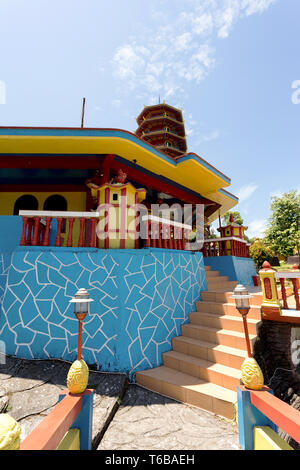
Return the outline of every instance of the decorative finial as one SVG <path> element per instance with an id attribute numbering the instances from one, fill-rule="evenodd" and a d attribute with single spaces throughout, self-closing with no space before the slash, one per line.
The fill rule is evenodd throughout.
<path id="1" fill-rule="evenodd" d="M 121 169 L 119 169 L 118 172 L 118 174 L 116 178 L 116 182 L 119 183 L 124 184 L 127 178 L 127 174 Z"/>

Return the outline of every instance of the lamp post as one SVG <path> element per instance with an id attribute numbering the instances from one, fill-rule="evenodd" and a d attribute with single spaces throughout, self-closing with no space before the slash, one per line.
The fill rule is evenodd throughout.
<path id="1" fill-rule="evenodd" d="M 72 298 L 69 302 L 74 304 L 74 313 L 79 322 L 78 329 L 78 345 L 77 360 L 81 360 L 82 335 L 82 322 L 86 316 L 89 312 L 89 303 L 94 300 L 90 298 L 86 289 L 82 288 L 77 291 L 73 299 Z"/>
<path id="2" fill-rule="evenodd" d="M 252 298 L 247 289 L 247 288 L 240 284 L 235 287 L 232 297 L 235 301 L 236 308 L 242 316 L 248 357 L 244 361 L 241 367 L 241 378 L 243 383 L 247 388 L 251 389 L 258 390 L 262 388 L 264 384 L 264 380 L 262 372 L 256 360 L 252 357 L 250 341 L 247 322 L 247 315 L 250 309 L 250 298 Z"/>
<path id="3" fill-rule="evenodd" d="M 240 284 L 234 289 L 234 294 L 231 298 L 235 299 L 236 308 L 242 316 L 245 336 L 247 348 L 248 357 L 252 357 L 251 350 L 250 342 L 247 323 L 247 319 L 246 317 L 249 311 L 250 307 L 250 300 L 253 296 L 249 294 L 247 288 Z"/>
<path id="4" fill-rule="evenodd" d="M 69 302 L 74 304 L 74 313 L 79 322 L 78 327 L 78 343 L 77 360 L 73 362 L 69 370 L 67 377 L 67 385 L 70 393 L 74 394 L 83 393 L 86 388 L 88 381 L 89 373 L 88 366 L 82 358 L 81 360 L 82 336 L 82 322 L 89 312 L 89 304 L 94 300 L 90 298 L 87 289 L 81 288 Z"/>

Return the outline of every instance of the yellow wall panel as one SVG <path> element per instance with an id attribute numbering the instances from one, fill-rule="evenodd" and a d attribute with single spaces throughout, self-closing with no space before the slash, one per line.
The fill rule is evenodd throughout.
<path id="1" fill-rule="evenodd" d="M 259 427 L 254 427 L 254 450 L 293 450 L 293 448 L 285 441 L 273 430 L 267 426 L 263 426 Z"/>
<path id="2" fill-rule="evenodd" d="M 58 450 L 80 450 L 80 431 L 81 430 L 73 428 L 75 429 L 70 429 L 66 434 L 57 449 Z"/>

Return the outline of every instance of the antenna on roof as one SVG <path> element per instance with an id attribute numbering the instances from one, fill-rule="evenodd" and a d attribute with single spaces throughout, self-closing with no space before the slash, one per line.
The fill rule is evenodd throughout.
<path id="1" fill-rule="evenodd" d="M 85 106 L 85 97 L 83 98 L 82 111 L 81 126 L 82 129 L 84 126 L 84 122 Z"/>
<path id="2" fill-rule="evenodd" d="M 160 104 L 160 94 L 159 96 L 159 100 L 158 104 Z"/>

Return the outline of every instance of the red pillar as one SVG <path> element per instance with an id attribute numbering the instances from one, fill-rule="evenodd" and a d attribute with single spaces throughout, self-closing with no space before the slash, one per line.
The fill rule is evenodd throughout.
<path id="1" fill-rule="evenodd" d="M 27 243 L 26 244 L 27 239 L 26 238 L 26 234 L 28 223 L 28 217 L 26 217 L 22 216 L 23 225 L 21 238 L 20 243 L 21 246 L 25 246 Z"/>
<path id="2" fill-rule="evenodd" d="M 28 221 L 28 227 L 27 234 L 26 245 L 31 245 L 32 243 L 32 232 L 34 221 L 34 219 L 33 218 L 29 218 Z"/>
<path id="3" fill-rule="evenodd" d="M 90 247 L 95 247 L 96 233 L 96 228 L 98 221 L 96 218 L 92 218 L 91 221 L 91 232 L 90 243 Z"/>
<path id="4" fill-rule="evenodd" d="M 83 247 L 84 245 L 84 236 L 85 222 L 85 218 L 81 217 L 80 218 L 80 231 L 78 243 L 78 247 Z"/>
<path id="5" fill-rule="evenodd" d="M 67 247 L 72 247 L 73 245 L 73 241 L 72 237 L 73 233 L 74 218 L 69 218 L 68 229 Z"/>
<path id="6" fill-rule="evenodd" d="M 61 246 L 61 232 L 62 220 L 64 220 L 60 217 L 58 217 L 57 220 L 57 233 L 55 242 L 55 246 Z"/>
<path id="7" fill-rule="evenodd" d="M 39 241 L 39 231 L 40 217 L 34 217 L 34 227 L 33 232 L 32 245 L 34 246 L 38 245 Z"/>
<path id="8" fill-rule="evenodd" d="M 50 217 L 46 217 L 45 235 L 44 236 L 43 242 L 43 246 L 49 246 L 49 240 L 50 226 L 52 218 Z"/>

